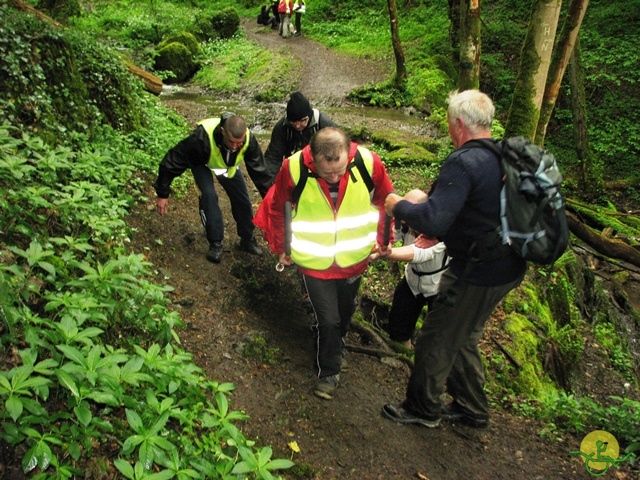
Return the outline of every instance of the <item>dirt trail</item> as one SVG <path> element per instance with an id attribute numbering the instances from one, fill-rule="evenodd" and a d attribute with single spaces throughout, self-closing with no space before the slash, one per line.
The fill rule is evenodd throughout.
<path id="1" fill-rule="evenodd" d="M 231 408 L 245 411 L 251 419 L 238 425 L 249 438 L 255 438 L 259 445 L 271 445 L 277 458 L 291 458 L 299 464 L 298 473 L 284 472 L 286 478 L 385 480 L 424 478 L 434 480 L 591 479 L 579 457 L 568 452 L 579 449 L 579 439 L 569 439 L 564 443 L 552 443 L 537 436 L 541 425 L 496 411 L 489 428 L 482 430 L 447 424 L 433 430 L 415 426 L 401 426 L 383 418 L 379 412 L 383 404 L 402 400 L 409 371 L 404 363 L 384 362 L 376 357 L 348 351 L 349 370 L 341 375 L 342 382 L 332 402 L 318 399 L 311 392 L 315 381 L 310 317 L 304 308 L 298 275 L 292 270 L 276 273 L 274 255 L 252 256 L 234 249 L 237 236 L 224 193 L 220 197 L 227 221 L 224 258 L 218 265 L 205 261 L 207 244 L 197 213 L 197 192 L 194 188 L 185 198 L 171 198 L 169 215 L 161 219 L 155 212 L 155 195 L 149 186 L 149 201 L 131 216 L 130 225 L 136 229 L 132 239 L 134 250 L 146 253 L 158 270 L 158 279 L 176 289 L 169 295 L 188 327 L 179 333 L 184 346 L 213 380 L 236 384 Z M 245 21 L 248 36 L 267 48 L 281 48 L 284 44 L 305 64 L 301 88 L 314 102 L 340 102 L 352 87 L 384 78 L 379 66 L 341 56 L 304 37 L 283 40 L 274 32 L 258 30 L 253 22 Z M 267 343 L 258 358 L 246 358 L 247 348 L 258 333 Z M 354 331 L 348 337 L 349 344 L 362 345 L 363 341 Z M 301 451 L 295 454 L 287 444 L 295 440 Z M 253 198 L 256 207 L 260 199 L 255 191 Z"/>

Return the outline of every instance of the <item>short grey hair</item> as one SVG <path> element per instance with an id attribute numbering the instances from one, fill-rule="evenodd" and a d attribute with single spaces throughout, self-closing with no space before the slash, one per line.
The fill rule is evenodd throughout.
<path id="1" fill-rule="evenodd" d="M 477 90 L 466 90 L 461 92 L 457 91 L 452 92 L 449 96 L 448 103 L 448 116 L 452 121 L 459 117 L 472 134 L 477 132 L 491 130 L 492 123 L 495 112 L 495 108 L 491 99 L 484 93 Z"/>

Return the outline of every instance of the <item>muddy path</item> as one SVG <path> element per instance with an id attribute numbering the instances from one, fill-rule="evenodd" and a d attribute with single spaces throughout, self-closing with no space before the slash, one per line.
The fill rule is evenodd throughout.
<path id="1" fill-rule="evenodd" d="M 496 410 L 488 429 L 475 429 L 462 425 L 444 424 L 438 429 L 398 425 L 381 417 L 380 411 L 383 404 L 402 400 L 410 369 L 404 364 L 348 350 L 349 370 L 341 376 L 341 384 L 331 402 L 316 398 L 311 391 L 315 381 L 311 330 L 312 319 L 305 308 L 299 278 L 295 271 L 275 272 L 276 257 L 266 252 L 259 258 L 235 249 L 237 238 L 226 195 L 219 195 L 226 219 L 225 250 L 221 264 L 211 264 L 204 259 L 208 246 L 197 213 L 197 192 L 193 186 L 186 196 L 170 199 L 170 213 L 161 219 L 155 212 L 155 193 L 148 187 L 149 202 L 139 207 L 129 219 L 134 250 L 145 253 L 157 270 L 157 280 L 173 287 L 169 295 L 187 325 L 180 333 L 183 345 L 212 379 L 236 385 L 230 408 L 246 412 L 250 419 L 237 425 L 260 445 L 272 445 L 275 457 L 295 460 L 298 468 L 282 473 L 287 478 L 375 480 L 425 479 L 434 480 L 589 479 L 582 460 L 568 452 L 579 449 L 580 439 L 568 437 L 562 443 L 546 440 L 538 435 L 542 425 Z M 284 40 L 274 32 L 258 29 L 253 20 L 242 22 L 250 38 L 267 48 L 287 48 L 303 62 L 304 68 L 300 89 L 318 106 L 344 104 L 346 93 L 356 86 L 382 79 L 391 68 L 338 55 L 303 36 Z M 166 103 L 190 120 L 202 113 L 199 107 Z M 348 334 L 348 345 L 367 345 L 355 331 Z M 253 190 L 254 207 L 258 205 L 261 197 Z M 300 451 L 293 452 L 290 443 L 295 442 Z"/>

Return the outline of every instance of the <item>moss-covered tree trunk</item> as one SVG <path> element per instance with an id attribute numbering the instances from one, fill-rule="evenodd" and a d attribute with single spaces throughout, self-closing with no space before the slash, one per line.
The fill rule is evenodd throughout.
<path id="1" fill-rule="evenodd" d="M 519 70 L 505 130 L 507 136 L 521 135 L 534 140 L 546 84 L 560 11 L 561 0 L 534 0 L 528 29 L 521 54 Z"/>
<path id="2" fill-rule="evenodd" d="M 535 143 L 542 146 L 545 138 L 547 126 L 552 114 L 557 99 L 564 74 L 575 45 L 586 10 L 588 6 L 589 0 L 571 0 L 566 18 L 555 49 L 553 55 L 543 98 L 540 114 L 536 131 Z"/>
<path id="3" fill-rule="evenodd" d="M 397 7 L 396 0 L 387 0 L 389 13 L 391 37 L 396 63 L 396 72 L 394 82 L 395 87 L 401 90 L 405 89 L 406 73 L 405 60 L 399 34 Z"/>
<path id="4" fill-rule="evenodd" d="M 461 0 L 460 7 L 460 32 L 459 36 L 460 48 L 460 59 L 458 81 L 458 89 L 461 91 L 471 89 L 479 89 L 480 76 L 479 76 L 481 37 L 480 0 Z"/>
<path id="5" fill-rule="evenodd" d="M 589 146 L 587 127 L 586 102 L 584 85 L 580 59 L 580 45 L 578 40 L 572 53 L 569 71 L 569 75 L 571 88 L 571 107 L 573 118 L 574 140 L 577 156 L 581 165 L 580 186 L 581 190 L 588 196 L 595 198 L 603 193 L 604 189 L 603 172 L 600 164 L 595 157 Z"/>
<path id="6" fill-rule="evenodd" d="M 449 15 L 450 25 L 449 34 L 451 49 L 451 55 L 454 66 L 459 70 L 460 56 L 459 58 L 460 50 L 459 34 L 460 32 L 460 3 L 466 0 L 449 0 Z"/>

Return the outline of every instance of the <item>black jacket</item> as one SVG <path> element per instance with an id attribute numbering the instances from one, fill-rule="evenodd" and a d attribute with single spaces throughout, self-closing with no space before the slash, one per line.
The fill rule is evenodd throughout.
<path id="1" fill-rule="evenodd" d="M 314 114 L 306 128 L 301 132 L 296 131 L 287 121 L 286 116 L 279 120 L 273 129 L 270 142 L 265 153 L 265 162 L 274 182 L 284 159 L 308 145 L 312 136 L 320 129 L 336 125 L 327 115 L 320 113 L 317 109 L 313 109 Z"/>
<path id="2" fill-rule="evenodd" d="M 458 276 L 462 276 L 469 260 L 469 252 L 472 245 L 495 231 L 495 227 L 487 225 L 486 218 L 495 219 L 495 224 L 499 226 L 500 204 L 500 193 L 502 186 L 502 176 L 499 160 L 491 150 L 483 148 L 468 148 L 463 145 L 446 159 L 441 168 L 434 187 L 425 203 L 413 204 L 406 201 L 399 201 L 393 211 L 395 217 L 406 222 L 409 226 L 422 233 L 442 239 L 452 260 L 449 268 Z M 526 270 L 526 262 L 510 248 L 505 250 L 501 258 L 477 264 L 465 277 L 468 282 L 476 285 L 491 286 L 506 284 L 514 280 Z"/>
<path id="3" fill-rule="evenodd" d="M 167 152 L 160 164 L 158 178 L 153 185 L 159 198 L 168 198 L 170 194 L 170 187 L 173 179 L 180 175 L 187 169 L 193 166 L 207 164 L 210 158 L 211 148 L 208 134 L 200 124 L 191 134 Z M 249 176 L 263 198 L 272 182 L 271 176 L 264 161 L 263 153 L 254 134 L 250 134 L 249 146 L 244 153 L 244 160 Z M 223 158 L 227 157 L 230 165 L 234 164 L 238 152 L 231 152 L 223 145 L 221 128 L 224 124 L 224 120 L 214 129 L 213 136 L 217 147 L 223 154 Z"/>

